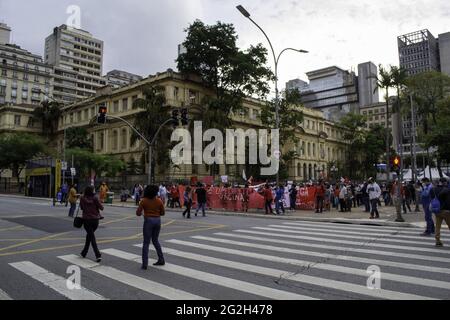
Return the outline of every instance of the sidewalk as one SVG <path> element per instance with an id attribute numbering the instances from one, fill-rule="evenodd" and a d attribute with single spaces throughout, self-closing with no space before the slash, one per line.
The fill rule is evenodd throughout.
<path id="1" fill-rule="evenodd" d="M 395 207 L 387 207 L 383 206 L 379 207 L 380 219 L 373 220 L 369 219 L 370 214 L 365 212 L 362 207 L 356 208 L 352 208 L 352 212 L 341 213 L 334 209 L 330 212 L 325 212 L 321 214 L 310 211 L 294 211 L 286 210 L 286 215 L 265 215 L 263 210 L 251 210 L 247 213 L 221 210 L 207 210 L 207 214 L 213 215 L 232 216 L 237 216 L 272 219 L 293 220 L 305 221 L 326 222 L 367 225 L 404 227 L 415 228 L 425 228 L 426 224 L 424 220 L 423 212 L 415 213 L 412 205 L 413 213 L 401 214 L 406 222 L 400 223 L 395 222 L 396 216 L 396 212 Z M 53 199 L 41 198 L 31 198 L 16 194 L 0 194 L 0 199 L 3 197 L 29 199 L 40 201 L 48 201 L 50 205 Z M 135 209 L 136 207 L 132 201 L 123 203 L 115 199 L 114 204 L 104 204 L 108 206 Z M 169 212 L 183 212 L 178 208 L 172 209 L 168 208 Z"/>

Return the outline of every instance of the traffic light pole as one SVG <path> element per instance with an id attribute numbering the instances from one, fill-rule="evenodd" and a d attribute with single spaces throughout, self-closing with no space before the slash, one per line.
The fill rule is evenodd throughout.
<path id="1" fill-rule="evenodd" d="M 148 147 L 149 158 L 148 177 L 148 185 L 152 185 L 152 169 L 153 151 L 153 147 L 157 137 L 159 134 L 162 128 L 167 124 L 173 121 L 173 119 L 169 119 L 164 122 L 159 128 L 151 141 L 150 141 L 135 128 L 131 123 L 124 119 L 120 117 L 113 116 L 107 115 L 107 118 L 118 120 L 123 122 L 129 126 L 147 145 Z"/>

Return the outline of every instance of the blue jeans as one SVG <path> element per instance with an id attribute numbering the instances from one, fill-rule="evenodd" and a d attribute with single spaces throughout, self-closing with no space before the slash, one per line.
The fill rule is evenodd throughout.
<path id="1" fill-rule="evenodd" d="M 426 230 L 425 232 L 431 234 L 431 233 L 435 233 L 435 227 L 434 222 L 432 217 L 432 213 L 429 208 L 430 203 L 423 203 L 423 208 L 425 215 L 425 220 L 427 225 Z"/>
<path id="2" fill-rule="evenodd" d="M 145 218 L 143 229 L 144 240 L 142 252 L 142 265 L 146 267 L 148 266 L 148 255 L 150 242 L 152 242 L 156 250 L 158 257 L 158 261 L 164 261 L 164 257 L 162 251 L 161 246 L 158 239 L 161 228 L 161 218 Z"/>
<path id="3" fill-rule="evenodd" d="M 203 215 L 204 217 L 205 215 L 206 203 L 198 203 L 197 206 L 196 215 L 200 210 L 201 208 Z"/>
<path id="4" fill-rule="evenodd" d="M 70 203 L 69 216 L 69 217 L 73 217 L 76 209 L 76 203 Z"/>
<path id="5" fill-rule="evenodd" d="M 279 214 L 280 214 L 280 208 L 282 212 L 285 213 L 284 204 L 282 200 L 280 199 L 275 199 L 275 203 L 276 213 Z"/>

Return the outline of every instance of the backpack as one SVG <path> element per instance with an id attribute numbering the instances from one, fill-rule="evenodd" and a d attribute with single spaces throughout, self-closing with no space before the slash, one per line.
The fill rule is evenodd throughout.
<path id="1" fill-rule="evenodd" d="M 439 200 L 436 195 L 432 201 L 431 200 L 430 207 L 430 211 L 435 214 L 436 214 L 440 213 L 441 209 L 441 205 Z"/>

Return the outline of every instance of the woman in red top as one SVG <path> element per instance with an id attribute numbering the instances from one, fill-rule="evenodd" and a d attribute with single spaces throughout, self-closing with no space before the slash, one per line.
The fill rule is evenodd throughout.
<path id="1" fill-rule="evenodd" d="M 87 233 L 86 238 L 85 246 L 81 253 L 81 257 L 85 258 L 88 252 L 91 243 L 96 257 L 96 261 L 99 262 L 101 261 L 101 254 L 97 246 L 95 235 L 95 231 L 96 231 L 99 225 L 99 220 L 104 219 L 100 214 L 100 210 L 104 211 L 104 208 L 97 197 L 95 196 L 93 186 L 88 186 L 85 190 L 83 195 L 80 200 L 80 207 L 82 211 L 83 225 Z"/>

